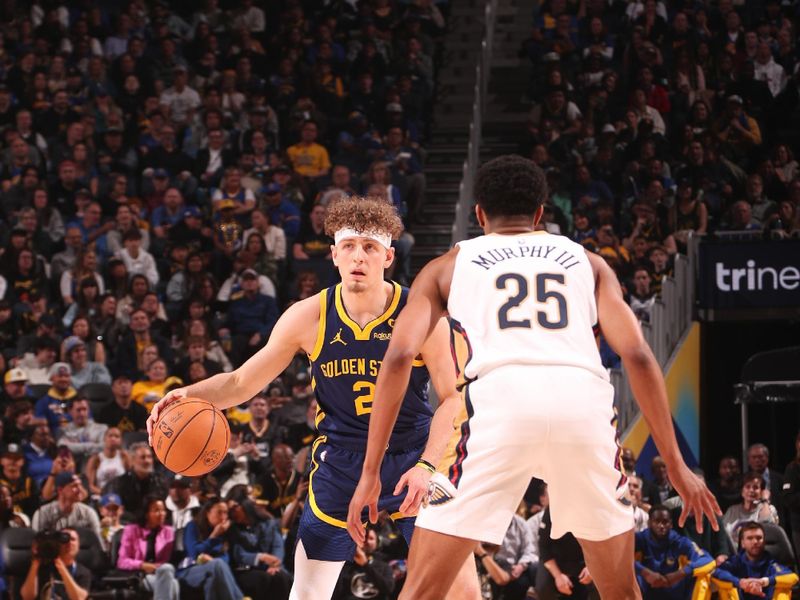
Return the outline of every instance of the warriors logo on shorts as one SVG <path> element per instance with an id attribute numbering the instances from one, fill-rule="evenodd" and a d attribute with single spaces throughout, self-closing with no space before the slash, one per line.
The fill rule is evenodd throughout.
<path id="1" fill-rule="evenodd" d="M 433 474 L 429 482 L 426 496 L 423 502 L 424 506 L 432 505 L 433 506 L 441 505 L 453 500 L 457 492 L 456 489 L 448 479 L 442 474 L 438 472 Z"/>

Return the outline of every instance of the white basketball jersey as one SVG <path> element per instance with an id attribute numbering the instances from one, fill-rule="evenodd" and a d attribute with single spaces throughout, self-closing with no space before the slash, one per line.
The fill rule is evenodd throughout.
<path id="1" fill-rule="evenodd" d="M 489 234 L 459 243 L 449 296 L 448 311 L 452 321 L 454 347 L 460 375 L 468 380 L 473 379 L 505 365 L 558 365 L 585 368 L 608 382 L 608 374 L 602 365 L 593 331 L 597 318 L 594 274 L 583 247 L 565 237 L 538 231 L 530 234 L 512 235 Z"/>

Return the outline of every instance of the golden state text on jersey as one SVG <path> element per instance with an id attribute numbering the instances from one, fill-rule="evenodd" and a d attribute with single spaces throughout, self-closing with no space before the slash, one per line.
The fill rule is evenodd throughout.
<path id="1" fill-rule="evenodd" d="M 365 450 L 369 423 L 378 372 L 391 338 L 395 320 L 406 302 L 408 290 L 393 282 L 392 298 L 385 312 L 362 328 L 348 315 L 343 302 L 341 283 L 320 292 L 320 319 L 315 347 L 309 357 L 311 362 L 312 382 L 319 406 L 316 422 L 320 435 L 326 436 L 329 443 L 357 450 Z M 426 443 L 432 412 L 428 399 L 429 375 L 422 360 L 418 358 L 413 364 L 410 381 L 389 444 L 390 449 L 414 448 Z"/>

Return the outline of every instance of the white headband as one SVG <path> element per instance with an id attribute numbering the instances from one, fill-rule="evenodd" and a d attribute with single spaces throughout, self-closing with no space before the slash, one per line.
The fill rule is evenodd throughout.
<path id="1" fill-rule="evenodd" d="M 334 238 L 336 246 L 342 239 L 357 237 L 362 237 L 371 239 L 379 243 L 383 246 L 388 249 L 391 247 L 391 235 L 387 233 L 357 231 L 350 228 L 342 228 L 335 233 Z"/>

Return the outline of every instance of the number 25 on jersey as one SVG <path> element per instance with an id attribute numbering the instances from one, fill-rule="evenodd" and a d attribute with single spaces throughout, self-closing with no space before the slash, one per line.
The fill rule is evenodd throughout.
<path id="1" fill-rule="evenodd" d="M 535 298 L 537 303 L 542 306 L 544 310 L 536 310 L 535 314 L 538 325 L 546 329 L 562 329 L 568 326 L 568 314 L 566 298 L 561 292 L 547 285 L 551 282 L 563 285 L 565 281 L 565 275 L 557 273 L 538 273 L 535 278 Z M 508 290 L 511 294 L 507 300 L 498 310 L 498 321 L 500 329 L 520 328 L 531 328 L 532 324 L 530 319 L 526 318 L 522 319 L 514 318 L 528 314 L 522 305 L 529 296 L 529 283 L 526 277 L 518 273 L 508 273 L 498 276 L 495 283 L 498 290 Z"/>

